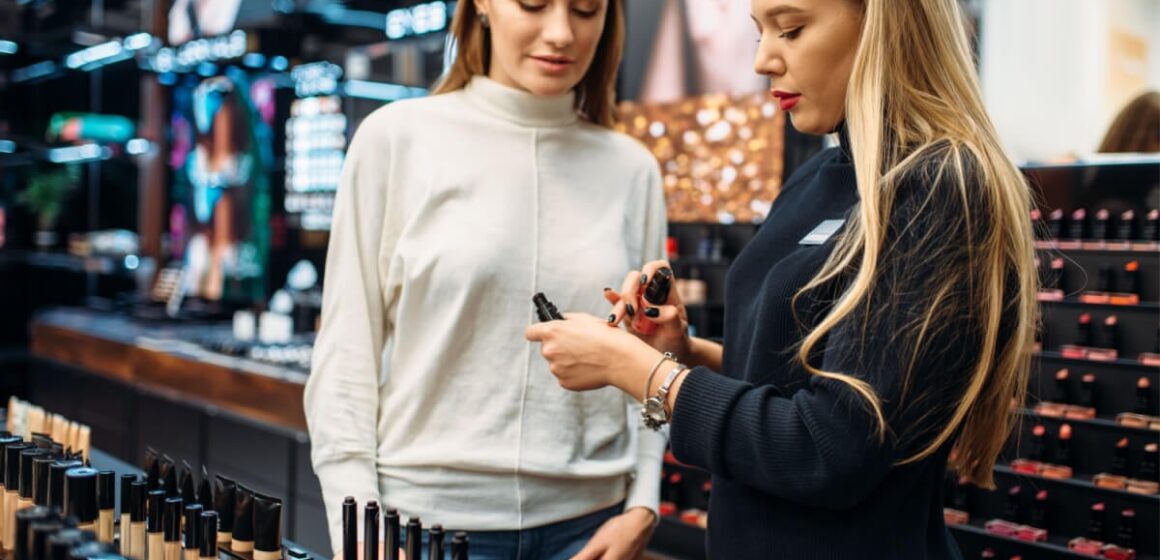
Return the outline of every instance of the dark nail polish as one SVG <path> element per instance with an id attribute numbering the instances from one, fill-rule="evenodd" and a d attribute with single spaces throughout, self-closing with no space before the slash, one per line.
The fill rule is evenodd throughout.
<path id="1" fill-rule="evenodd" d="M 604 290 L 602 291 L 607 292 L 611 292 L 612 290 L 611 288 L 607 287 L 606 287 L 602 289 Z"/>
<path id="2" fill-rule="evenodd" d="M 644 314 L 648 317 L 655 318 L 659 317 L 660 313 L 659 309 L 650 307 L 644 310 Z"/>
<path id="3" fill-rule="evenodd" d="M 635 315 L 635 310 L 632 304 L 626 304 L 626 312 L 629 317 L 634 317 Z"/>
<path id="4" fill-rule="evenodd" d="M 614 323 L 616 319 L 616 315 L 614 314 L 610 314 L 610 315 L 608 318 L 608 323 Z"/>
<path id="5" fill-rule="evenodd" d="M 648 276 L 647 275 L 642 273 L 640 280 L 640 285 L 644 285 L 647 284 L 648 280 Z"/>

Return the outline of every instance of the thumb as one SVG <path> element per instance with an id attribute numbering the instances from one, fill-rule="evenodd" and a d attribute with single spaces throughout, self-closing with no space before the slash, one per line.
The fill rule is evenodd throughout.
<path id="1" fill-rule="evenodd" d="M 592 539 L 587 543 L 585 547 L 574 556 L 573 556 L 571 560 L 597 560 L 602 557 L 607 548 L 607 545 L 595 539 Z"/>

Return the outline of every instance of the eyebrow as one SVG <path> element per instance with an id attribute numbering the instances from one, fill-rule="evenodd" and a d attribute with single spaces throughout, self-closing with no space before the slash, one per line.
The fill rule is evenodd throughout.
<path id="1" fill-rule="evenodd" d="M 793 6 L 781 4 L 781 5 L 775 6 L 765 11 L 762 18 L 771 19 L 775 18 L 778 16 L 789 13 L 804 13 L 803 9 Z"/>

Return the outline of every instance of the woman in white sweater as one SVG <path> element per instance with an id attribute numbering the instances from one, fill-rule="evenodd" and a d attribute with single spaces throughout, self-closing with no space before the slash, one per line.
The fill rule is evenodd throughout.
<path id="1" fill-rule="evenodd" d="M 531 295 L 543 291 L 563 310 L 607 311 L 600 288 L 620 285 L 623 272 L 664 256 L 665 209 L 656 160 L 640 144 L 611 130 L 615 77 L 624 32 L 619 0 L 478 0 L 460 2 L 452 26 L 460 54 L 433 96 L 384 106 L 365 119 L 350 144 L 336 205 L 324 286 L 323 315 L 305 400 L 315 470 L 321 481 L 334 549 L 340 548 L 341 501 L 349 495 L 449 529 L 470 531 L 472 559 L 636 558 L 647 542 L 656 518 L 664 438 L 641 427 L 632 403 L 615 389 L 574 394 L 559 387 L 544 361 L 521 335 L 534 316 Z"/>

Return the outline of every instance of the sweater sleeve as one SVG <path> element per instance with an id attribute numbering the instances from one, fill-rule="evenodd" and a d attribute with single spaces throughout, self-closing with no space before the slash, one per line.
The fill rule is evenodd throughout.
<path id="1" fill-rule="evenodd" d="M 326 261 L 321 326 L 313 350 L 311 374 L 306 386 L 304 405 L 311 443 L 313 468 L 320 480 L 333 550 L 341 548 L 341 505 L 345 496 L 353 496 L 362 504 L 369 500 L 380 500 L 376 460 L 378 443 L 377 430 L 382 353 L 386 337 L 385 302 L 379 279 L 386 277 L 383 255 L 390 255 L 395 241 L 391 228 L 384 226 L 387 202 L 388 147 L 381 137 L 385 135 L 369 126 L 372 114 L 354 136 L 347 153 L 336 198 L 333 224 Z"/>
<path id="2" fill-rule="evenodd" d="M 639 416 L 640 403 L 635 398 L 629 397 L 629 428 L 638 431 L 638 452 L 637 463 L 628 490 L 625 508 L 644 507 L 656 513 L 659 522 L 659 511 L 661 472 L 664 451 L 667 443 L 665 434 L 645 427 Z M 664 258 L 667 233 L 667 210 L 658 167 L 650 155 L 646 179 L 647 195 L 644 216 L 644 237 L 640 264 Z"/>
<path id="3" fill-rule="evenodd" d="M 929 278 L 969 272 L 971 253 L 966 247 L 983 232 L 966 227 L 969 213 L 956 181 L 942 180 L 930 173 L 916 172 L 900 186 L 890 218 L 876 282 L 863 305 L 827 335 L 820 361 L 810 360 L 824 371 L 848 374 L 870 383 L 880 399 L 890 429 L 884 441 L 877 437 L 870 407 L 849 387 L 838 381 L 811 375 L 807 385 L 787 396 L 771 384 L 756 386 L 700 367 L 687 375 L 676 400 L 671 444 L 677 459 L 756 488 L 771 495 L 813 507 L 836 509 L 853 508 L 869 496 L 896 462 L 922 448 L 944 425 L 978 354 L 982 338 L 964 307 L 971 296 L 965 284 L 934 306 L 928 305 L 939 290 Z M 935 325 L 921 342 L 895 336 L 933 316 Z"/>

